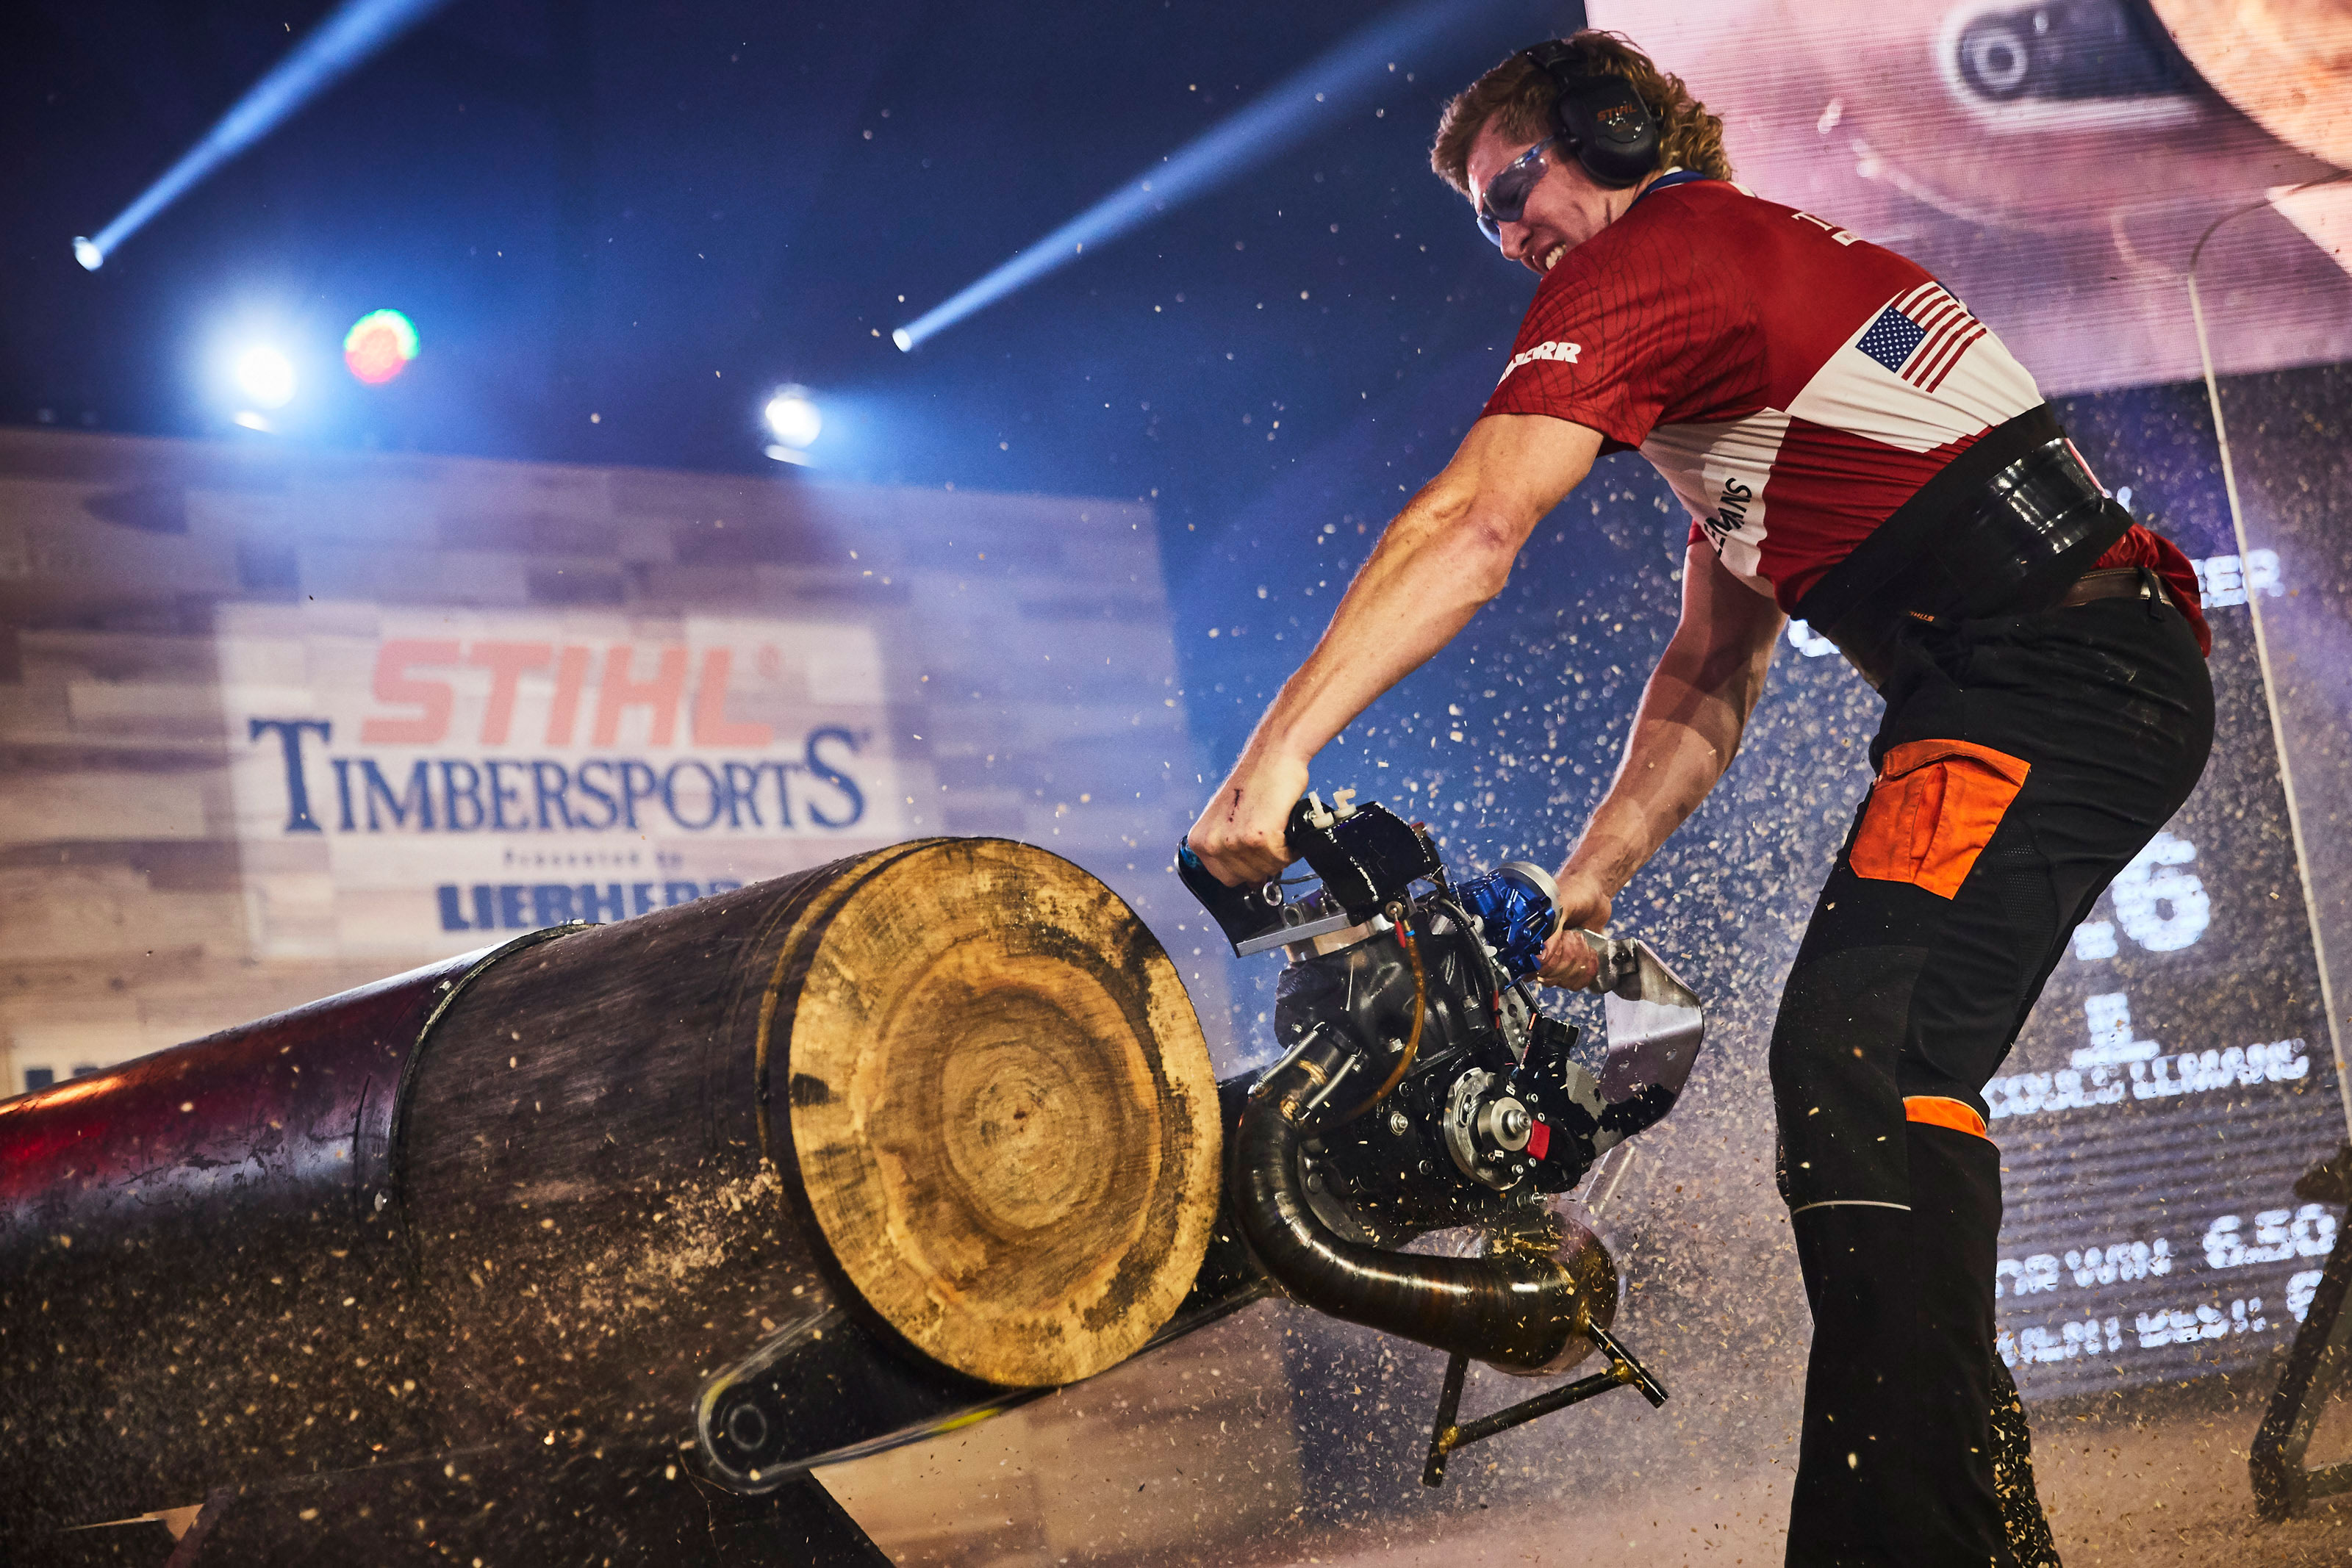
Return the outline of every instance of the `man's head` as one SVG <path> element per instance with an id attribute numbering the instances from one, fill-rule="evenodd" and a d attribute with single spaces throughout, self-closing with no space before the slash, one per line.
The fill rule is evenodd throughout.
<path id="1" fill-rule="evenodd" d="M 1479 207 L 1494 193 L 1495 235 L 1505 254 L 1539 274 L 1623 213 L 1636 191 L 1606 188 L 1588 176 L 1567 149 L 1552 142 L 1557 89 L 1550 76 L 1519 53 L 1492 68 L 1446 106 L 1432 152 L 1432 168 Z M 1586 29 L 1570 37 L 1591 68 L 1630 80 L 1660 125 L 1658 168 L 1681 167 L 1716 178 L 1730 178 L 1731 169 L 1722 145 L 1720 120 L 1692 97 L 1679 78 L 1660 71 L 1647 57 L 1620 36 Z"/>

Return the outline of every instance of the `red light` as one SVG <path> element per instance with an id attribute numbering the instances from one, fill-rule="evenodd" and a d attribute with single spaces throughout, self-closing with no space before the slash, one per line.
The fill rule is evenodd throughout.
<path id="1" fill-rule="evenodd" d="M 419 342 L 414 326 L 402 313 L 391 310 L 377 310 L 363 317 L 352 327 L 344 341 L 344 360 L 352 373 L 363 383 L 378 386 L 395 378 L 416 355 Z"/>

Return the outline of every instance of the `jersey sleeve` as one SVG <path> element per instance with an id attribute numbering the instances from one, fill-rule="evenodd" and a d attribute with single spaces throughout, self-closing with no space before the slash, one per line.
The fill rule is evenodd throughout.
<path id="1" fill-rule="evenodd" d="M 1682 224 L 1658 224 L 1622 239 L 1609 231 L 1568 254 L 1539 284 L 1502 376 L 1483 413 L 1542 413 L 1599 430 L 1613 449 L 1638 447 L 1665 413 L 1707 388 L 1709 402 L 1720 396 L 1726 381 L 1762 382 L 1754 313 L 1727 269 L 1708 264 Z"/>

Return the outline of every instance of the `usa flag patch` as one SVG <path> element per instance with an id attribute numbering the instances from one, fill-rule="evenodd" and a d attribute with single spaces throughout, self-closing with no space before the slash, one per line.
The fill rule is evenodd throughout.
<path id="1" fill-rule="evenodd" d="M 1863 333 L 1855 347 L 1910 385 L 1933 394 L 1971 344 L 1985 335 L 1987 329 L 1945 289 L 1932 281 L 1919 286 L 1885 307 Z"/>

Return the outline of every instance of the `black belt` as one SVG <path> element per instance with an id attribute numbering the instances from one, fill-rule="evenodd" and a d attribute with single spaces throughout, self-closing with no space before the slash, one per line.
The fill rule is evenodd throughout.
<path id="1" fill-rule="evenodd" d="M 1906 622 L 1950 615 L 1975 617 L 2038 612 L 2055 606 L 2071 585 L 2132 526 L 2128 513 L 2107 497 L 2077 457 L 2046 402 L 1990 430 L 1938 473 L 1809 591 L 1794 613 L 1832 642 L 1875 686 L 1884 674 L 1896 638 Z"/>
<path id="2" fill-rule="evenodd" d="M 2161 579 L 2153 570 L 2142 567 L 2119 567 L 2089 570 L 2063 591 L 2057 602 L 2060 607 L 2076 606 L 2109 598 L 2130 597 L 2152 601 L 2169 607 L 2176 602 Z"/>

